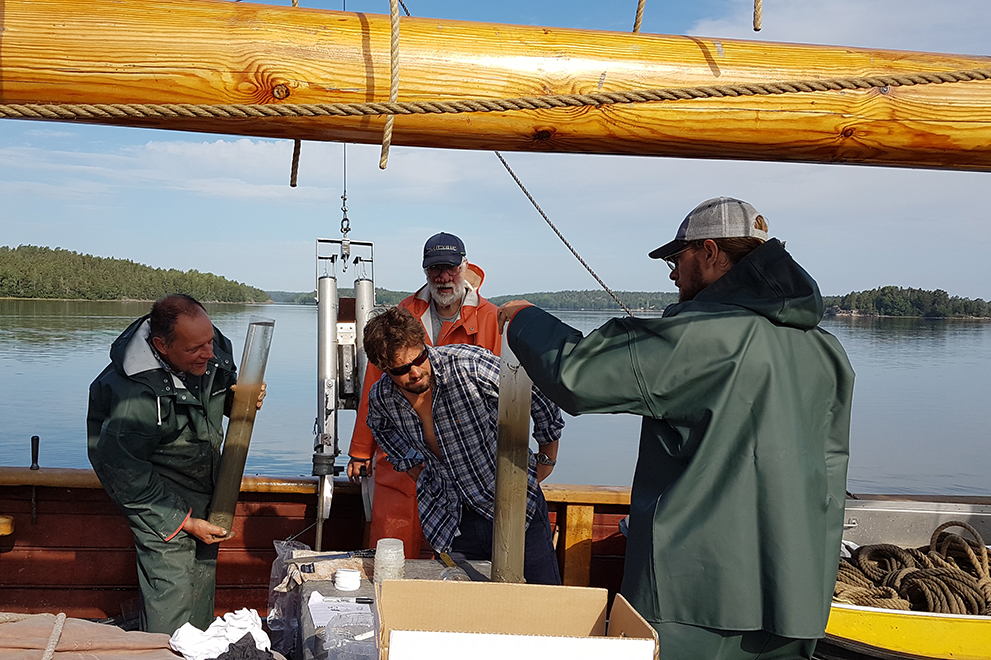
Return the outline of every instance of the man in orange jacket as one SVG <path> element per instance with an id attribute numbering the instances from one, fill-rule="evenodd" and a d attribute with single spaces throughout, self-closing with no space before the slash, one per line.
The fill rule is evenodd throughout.
<path id="1" fill-rule="evenodd" d="M 478 291 L 484 278 L 483 269 L 467 262 L 464 244 L 459 237 L 446 233 L 439 233 L 429 238 L 424 246 L 422 266 L 428 282 L 416 292 L 399 303 L 422 322 L 430 345 L 468 344 L 483 347 L 498 355 L 502 346 L 497 324 L 497 308 L 479 295 Z M 398 538 L 403 540 L 407 558 L 419 558 L 423 537 L 417 506 L 415 482 L 404 472 L 396 472 L 374 440 L 366 422 L 368 407 L 368 392 L 383 373 L 369 362 L 363 383 L 363 391 L 349 450 L 350 461 L 347 470 L 348 477 L 356 482 L 363 469 L 365 474 L 371 473 L 372 458 L 375 457 L 375 484 L 369 546 L 374 547 L 379 538 Z"/>

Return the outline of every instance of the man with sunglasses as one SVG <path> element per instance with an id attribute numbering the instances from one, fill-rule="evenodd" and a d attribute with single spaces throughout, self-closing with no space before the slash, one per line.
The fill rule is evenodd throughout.
<path id="1" fill-rule="evenodd" d="M 501 346 L 497 325 L 497 308 L 477 293 L 485 277 L 482 269 L 467 261 L 464 243 L 456 235 L 438 232 L 424 244 L 422 266 L 428 281 L 417 292 L 400 302 L 399 306 L 409 310 L 421 323 L 425 330 L 428 343 L 433 346 L 464 344 L 480 346 L 498 354 Z M 396 472 L 374 440 L 366 422 L 369 390 L 383 373 L 370 362 L 365 375 L 362 396 L 349 449 L 350 461 L 346 471 L 351 481 L 358 481 L 360 475 L 372 474 L 372 458 L 375 457 L 374 482 L 375 487 L 370 530 L 370 543 L 373 548 L 378 539 L 389 537 L 403 539 L 407 558 L 419 558 L 423 536 L 418 516 L 415 485 L 404 474 Z"/>
<path id="2" fill-rule="evenodd" d="M 827 622 L 836 575 L 843 521 L 854 371 L 837 339 L 818 327 L 824 308 L 817 284 L 776 239 L 769 239 L 766 220 L 749 203 L 723 196 L 701 203 L 683 221 L 674 239 L 648 255 L 668 262 L 680 301 L 666 308 L 662 318 L 617 318 L 585 336 L 523 300 L 501 306 L 500 321 L 509 320 L 509 342 L 536 385 L 568 413 L 622 412 L 642 415 L 639 455 L 633 481 L 623 594 L 660 634 L 660 658 L 810 658 Z"/>
<path id="3" fill-rule="evenodd" d="M 416 488 L 423 533 L 435 552 L 448 552 L 469 559 L 491 559 L 492 533 L 495 499 L 496 443 L 498 419 L 499 358 L 486 349 L 470 345 L 428 346 L 423 325 L 407 310 L 397 306 L 372 319 L 365 327 L 364 346 L 369 359 L 387 374 L 372 386 L 368 401 L 367 425 L 397 471 L 406 473 Z M 561 584 L 551 533 L 546 505 L 537 480 L 548 475 L 552 466 L 538 465 L 531 453 L 527 491 L 527 524 L 524 555 L 524 577 L 528 583 Z M 563 423 L 560 409 L 534 388 L 531 404 L 534 437 L 543 452 L 555 457 Z"/>

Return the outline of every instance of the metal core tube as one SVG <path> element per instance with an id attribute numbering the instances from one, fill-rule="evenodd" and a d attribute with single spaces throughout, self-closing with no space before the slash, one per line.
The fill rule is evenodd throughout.
<path id="1" fill-rule="evenodd" d="M 338 348 L 337 327 L 338 297 L 336 276 L 324 275 L 318 279 L 317 293 L 318 315 L 318 371 L 317 438 L 314 459 L 314 474 L 319 477 L 319 488 L 315 546 L 316 551 L 322 550 L 323 523 L 329 516 L 333 493 L 333 463 L 337 447 L 337 404 Z"/>

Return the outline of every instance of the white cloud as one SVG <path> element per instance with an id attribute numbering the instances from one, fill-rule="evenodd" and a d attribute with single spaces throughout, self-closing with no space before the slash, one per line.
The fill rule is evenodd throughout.
<path id="1" fill-rule="evenodd" d="M 700 20 L 691 27 L 690 34 L 703 36 L 864 47 L 872 48 L 942 52 L 981 55 L 991 54 L 991 26 L 986 0 L 943 0 L 938 3 L 926 0 L 764 0 L 763 5 L 763 29 L 757 34 L 752 29 L 754 3 L 750 0 L 731 0 L 729 15 Z"/>

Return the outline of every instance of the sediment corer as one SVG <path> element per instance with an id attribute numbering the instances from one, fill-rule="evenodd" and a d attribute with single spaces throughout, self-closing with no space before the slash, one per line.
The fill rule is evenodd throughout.
<path id="1" fill-rule="evenodd" d="M 208 521 L 223 528 L 229 538 L 231 530 L 257 408 L 257 403 L 263 382 L 275 324 L 274 319 L 252 319 L 248 327 L 239 375 L 221 458 L 219 475 L 212 499 Z"/>
<path id="2" fill-rule="evenodd" d="M 500 360 L 498 415 L 498 429 L 492 559 L 492 581 L 523 583 L 529 448 L 529 430 L 532 381 L 510 348 L 507 334 L 503 335 Z"/>

